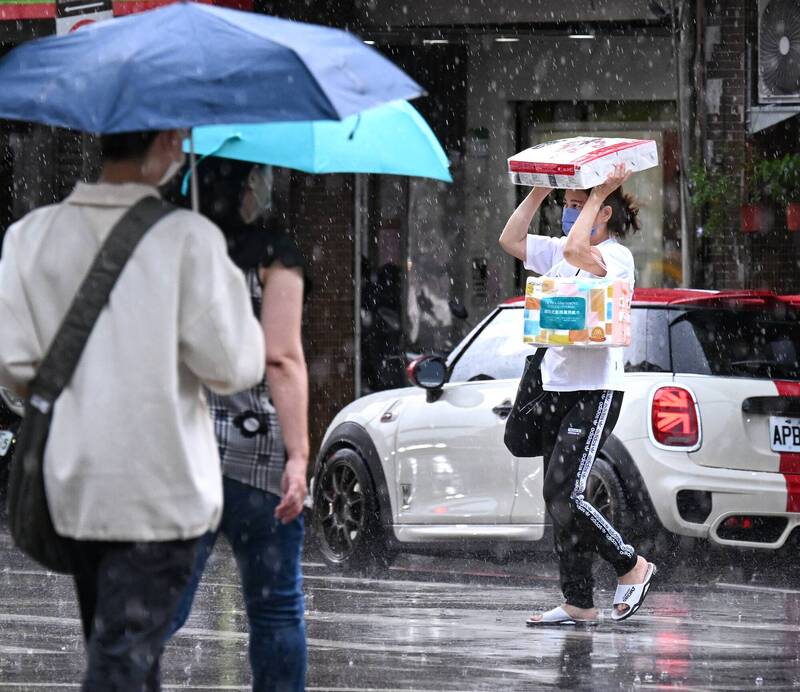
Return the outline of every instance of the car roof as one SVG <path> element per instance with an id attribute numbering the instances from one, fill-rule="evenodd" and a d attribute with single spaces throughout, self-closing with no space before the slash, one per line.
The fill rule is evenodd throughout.
<path id="1" fill-rule="evenodd" d="M 780 295 L 769 291 L 747 290 L 712 290 L 669 288 L 636 288 L 633 295 L 633 304 L 644 306 L 662 306 L 703 305 L 726 304 L 755 305 L 773 301 L 781 301 L 800 307 L 800 295 Z M 513 307 L 524 307 L 524 295 L 504 301 L 503 305 Z"/>

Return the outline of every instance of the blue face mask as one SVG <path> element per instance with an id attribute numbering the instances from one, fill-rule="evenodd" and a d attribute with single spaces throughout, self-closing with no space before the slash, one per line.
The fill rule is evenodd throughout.
<path id="1" fill-rule="evenodd" d="M 581 211 L 580 209 L 569 207 L 564 207 L 562 214 L 562 231 L 565 236 L 568 235 L 579 216 Z M 595 234 L 597 229 L 594 226 L 591 231 L 591 235 Z"/>

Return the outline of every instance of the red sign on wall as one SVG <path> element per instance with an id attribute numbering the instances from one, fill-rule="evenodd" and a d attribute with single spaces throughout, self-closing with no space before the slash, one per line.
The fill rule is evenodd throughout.
<path id="1" fill-rule="evenodd" d="M 55 2 L 41 2 L 41 0 L 0 0 L 0 20 L 41 19 L 51 19 L 56 17 L 56 6 Z"/>
<path id="2" fill-rule="evenodd" d="M 121 16 L 149 10 L 170 4 L 178 0 L 113 0 L 113 8 L 114 16 Z M 211 4 L 219 6 L 250 11 L 253 9 L 253 0 L 193 0 L 205 4 Z"/>
<path id="3" fill-rule="evenodd" d="M 0 0 L 0 20 L 55 19 L 58 15 L 56 2 L 42 2 L 42 0 Z M 177 0 L 113 0 L 113 16 L 122 16 L 152 9 L 169 4 Z M 203 3 L 249 11 L 253 11 L 253 0 L 195 0 Z"/>

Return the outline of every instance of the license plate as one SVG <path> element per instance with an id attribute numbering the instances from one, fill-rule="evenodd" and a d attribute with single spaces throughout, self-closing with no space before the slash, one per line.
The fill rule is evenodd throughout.
<path id="1" fill-rule="evenodd" d="M 772 451 L 779 452 L 800 453 L 800 418 L 787 418 L 772 416 L 770 418 L 770 438 Z"/>
<path id="2" fill-rule="evenodd" d="M 14 438 L 14 433 L 7 431 L 0 431 L 0 458 L 6 455 L 9 449 Z"/>

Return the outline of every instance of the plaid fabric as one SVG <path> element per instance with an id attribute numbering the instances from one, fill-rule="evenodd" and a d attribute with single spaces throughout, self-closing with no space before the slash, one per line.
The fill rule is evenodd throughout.
<path id="1" fill-rule="evenodd" d="M 265 378 L 260 384 L 248 390 L 229 396 L 222 396 L 208 391 L 208 401 L 219 446 L 223 475 L 229 478 L 280 496 L 281 492 L 280 484 L 286 458 L 286 452 L 276 412 L 271 402 L 267 383 Z M 246 270 L 245 275 L 250 291 L 255 314 L 260 314 L 262 292 L 257 268 Z"/>

